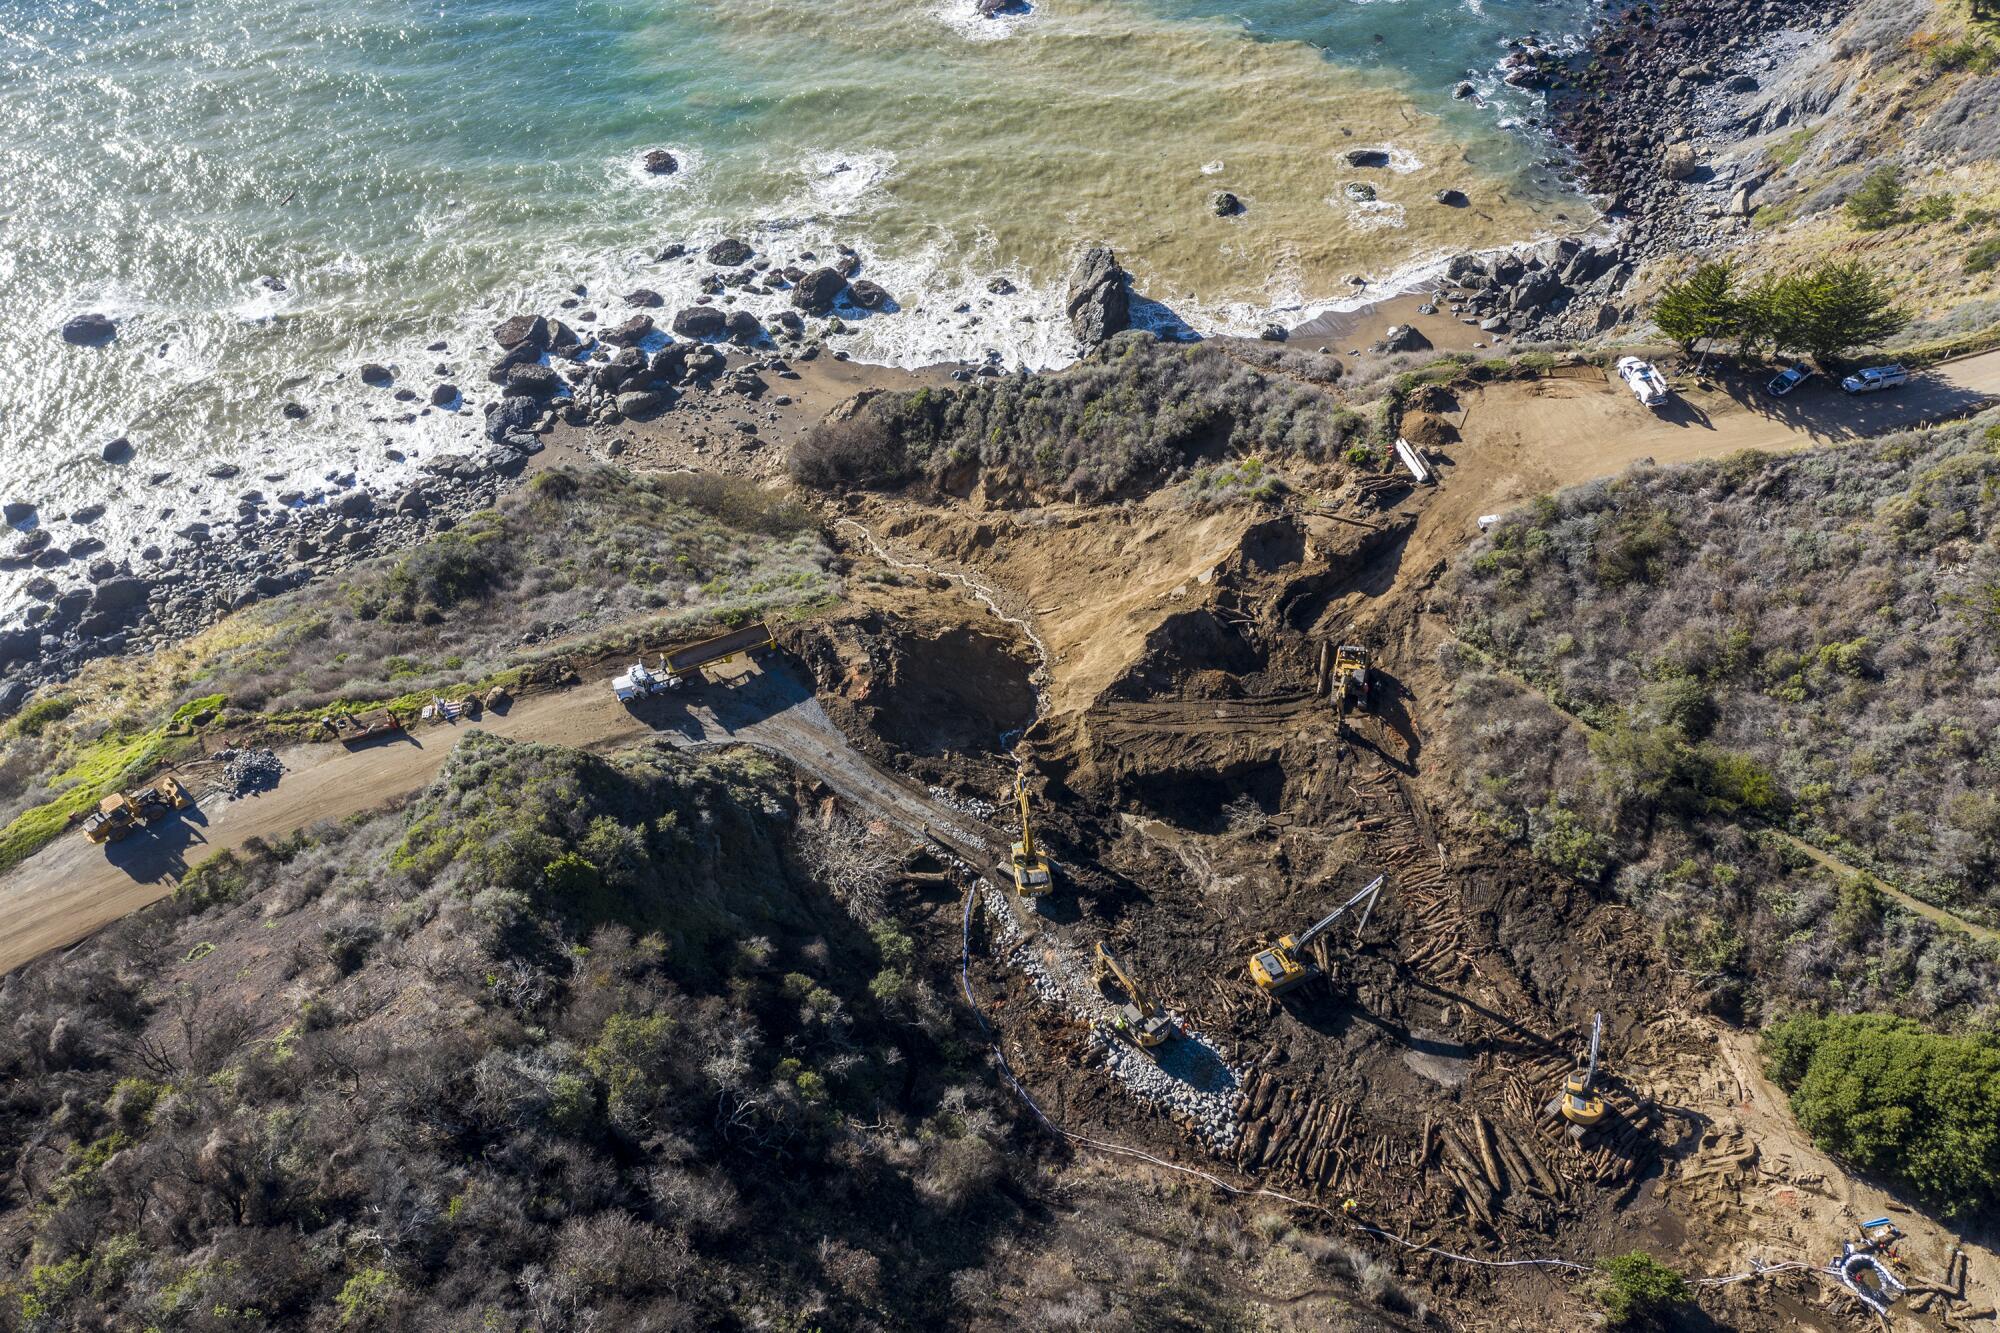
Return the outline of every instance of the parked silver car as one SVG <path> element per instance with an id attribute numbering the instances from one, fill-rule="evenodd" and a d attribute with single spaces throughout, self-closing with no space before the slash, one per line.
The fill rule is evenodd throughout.
<path id="1" fill-rule="evenodd" d="M 1786 397 L 1814 373 L 1810 367 L 1800 364 L 1782 371 L 1766 384 L 1766 392 L 1775 397 Z"/>

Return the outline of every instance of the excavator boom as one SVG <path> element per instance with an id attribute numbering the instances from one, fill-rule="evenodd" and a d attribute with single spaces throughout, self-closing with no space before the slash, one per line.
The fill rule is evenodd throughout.
<path id="1" fill-rule="evenodd" d="M 1366 899 L 1367 903 L 1357 930 L 1364 930 L 1375 900 L 1386 877 L 1379 875 L 1376 879 L 1298 937 L 1294 948 L 1303 950 L 1316 937 L 1343 917 L 1352 907 Z"/>

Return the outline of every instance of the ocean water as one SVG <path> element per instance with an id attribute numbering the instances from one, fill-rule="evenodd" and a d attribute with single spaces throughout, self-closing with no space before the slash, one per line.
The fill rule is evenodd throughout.
<path id="1" fill-rule="evenodd" d="M 581 283 L 586 304 L 622 319 L 621 292 L 645 285 L 680 303 L 706 266 L 652 261 L 660 246 L 740 235 L 776 261 L 846 242 L 901 308 L 865 320 L 847 345 L 858 359 L 910 364 L 996 353 L 1009 364 L 1054 365 L 1075 355 L 1057 308 L 1063 274 L 1079 244 L 1111 242 L 1145 291 L 1199 331 L 1244 331 L 1355 297 L 1349 275 L 1386 279 L 1447 254 L 1584 226 L 1589 210 L 1542 165 L 1551 149 L 1523 127 L 1536 105 L 1496 77 L 1508 37 L 1582 32 L 1587 0 L 1049 0 L 990 20 L 957 0 L 0 0 L 0 361 L 0 487 L 51 512 L 96 500 L 111 507 L 106 522 L 143 533 L 168 494 L 186 518 L 255 484 L 270 493 L 338 471 L 393 471 L 387 449 L 422 455 L 478 434 L 475 414 L 432 413 L 399 425 L 386 395 L 357 385 L 358 364 L 383 360 L 424 397 L 439 378 L 481 388 L 491 321 L 518 308 L 547 309 Z M 120 339 L 106 350 L 64 346 L 61 323 L 88 309 L 121 319 Z M 1392 169 L 1351 170 L 1341 155 L 1356 146 L 1391 150 Z M 678 174 L 648 177 L 637 159 L 656 146 L 679 156 Z M 102 443 L 124 434 L 140 453 L 125 469 L 100 462 Z M 1214 219 L 1207 199 L 1224 188 L 1246 201 L 1242 217 Z M 205 469 L 227 461 L 244 469 L 234 482 L 209 482 Z M 1434 204 L 1444 186 L 1466 191 L 1469 209 Z M 1365 178 L 1378 198 L 1356 203 L 1342 187 Z M 1477 102 L 1450 96 L 1461 77 L 1483 90 Z M 280 417 L 292 398 L 313 409 L 304 423 Z M 995 274 L 1019 288 L 1004 298 L 986 290 Z"/>

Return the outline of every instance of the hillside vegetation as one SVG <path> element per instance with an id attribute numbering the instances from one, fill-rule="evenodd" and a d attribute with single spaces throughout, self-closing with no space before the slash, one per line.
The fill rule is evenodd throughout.
<path id="1" fill-rule="evenodd" d="M 1044 495 L 1085 502 L 1112 500 L 1153 487 L 1194 462 L 1237 454 L 1334 460 L 1364 431 L 1363 417 L 1340 405 L 1327 388 L 1341 371 L 1338 362 L 1295 354 L 1267 370 L 1217 344 L 1164 344 L 1148 333 L 1121 334 L 1063 373 L 982 378 L 952 389 L 878 394 L 847 417 L 820 424 L 795 447 L 790 466 L 794 479 L 817 489 L 892 486 L 919 479 L 942 485 L 992 468 L 1009 472 Z"/>
<path id="2" fill-rule="evenodd" d="M 361 562 L 337 578 L 244 610 L 187 643 L 146 658 L 96 662 L 69 686 L 48 689 L 0 732 L 0 868 L 11 865 L 66 827 L 69 817 L 186 746 L 201 726 L 250 722 L 295 730 L 330 709 L 353 710 L 388 703 L 413 710 L 433 694 L 515 680 L 560 637 L 572 651 L 665 639 L 826 601 L 839 588 L 815 521 L 801 506 L 742 481 L 689 474 L 638 477 L 619 468 L 551 469 L 485 512 L 406 552 Z"/>
<path id="3" fill-rule="evenodd" d="M 1608 878 L 1656 914 L 1676 951 L 1727 994 L 1814 998 L 1841 1008 L 1877 1006 L 1928 1018 L 1994 1010 L 1992 953 L 1897 910 L 1866 882 L 1846 882 L 1758 830 L 1783 826 L 1976 923 L 2000 921 L 2000 803 L 1994 779 L 2000 760 L 2000 426 L 1992 418 L 1873 443 L 1782 457 L 1750 455 L 1669 470 L 1647 468 L 1538 501 L 1495 526 L 1451 579 L 1451 619 L 1461 638 L 1456 736 L 1470 785 L 1493 819 L 1583 878 Z M 1508 677 L 1519 677 L 1589 726 L 1587 732 L 1529 696 Z"/>
<path id="4" fill-rule="evenodd" d="M 328 826 L 195 867 L 175 898 L 5 978 L 0 1046 L 0 1325 L 39 1332 L 70 1328 L 652 1331 L 1072 1327 L 1247 1331 L 1252 1313 L 1218 1273 L 1283 1257 L 1337 1282 L 1364 1278 L 1383 1303 L 1410 1304 L 1374 1262 L 1337 1243 L 1280 1229 L 1253 1236 L 1239 1214 L 1140 1185 L 1046 1180 L 1034 1130 L 1017 1136 L 1014 1105 L 995 1084 L 947 963 L 926 955 L 884 901 L 900 849 L 844 818 L 801 820 L 791 780 L 753 751 L 692 755 L 661 745 L 611 759 L 470 732 L 431 788 L 404 811 Z M 1413 1327 L 1360 1312 L 1342 1328 Z M 1132 1280 L 1101 1284 L 1105 1264 Z"/>

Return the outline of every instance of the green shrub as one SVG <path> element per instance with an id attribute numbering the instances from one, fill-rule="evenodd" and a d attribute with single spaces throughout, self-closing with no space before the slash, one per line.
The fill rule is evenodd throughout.
<path id="1" fill-rule="evenodd" d="M 56 695 L 38 699 L 22 710 L 15 720 L 15 728 L 18 734 L 27 737 L 40 737 L 48 726 L 70 715 L 78 706 L 79 702 L 74 696 Z"/>
<path id="2" fill-rule="evenodd" d="M 2000 265 L 2000 237 L 1994 237 L 1978 243 L 1968 253 L 1964 262 L 1964 270 L 1967 275 L 1977 275 L 1985 273 Z"/>
<path id="3" fill-rule="evenodd" d="M 1820 1147 L 1865 1171 L 1882 1173 L 1906 1185 L 1950 1217 L 1969 1216 L 2000 1204 L 2000 1039 L 1990 1034 L 1955 1036 L 1930 1031 L 1913 1022 L 1883 1014 L 1852 1014 L 1821 1017 L 1800 1013 L 1770 1026 L 1763 1037 L 1767 1073 L 1789 1093 L 1795 1118 Z"/>
<path id="4" fill-rule="evenodd" d="M 1870 173 L 1847 201 L 1844 209 L 1855 226 L 1862 230 L 1879 230 L 1903 220 L 1901 210 L 1904 193 L 1898 169 L 1892 166 L 1883 166 Z"/>
<path id="5" fill-rule="evenodd" d="M 1612 1327 L 1643 1327 L 1655 1324 L 1675 1307 L 1691 1300 L 1691 1291 L 1686 1281 L 1678 1272 L 1641 1251 L 1598 1260 L 1596 1267 L 1600 1277 L 1592 1292 L 1604 1310 Z"/>

